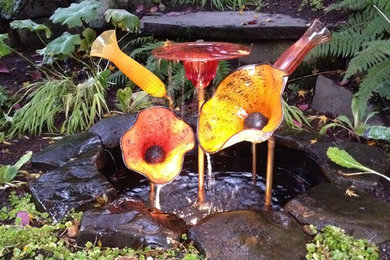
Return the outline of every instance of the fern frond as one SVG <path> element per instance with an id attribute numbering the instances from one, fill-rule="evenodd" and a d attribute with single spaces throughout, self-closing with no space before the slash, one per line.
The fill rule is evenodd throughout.
<path id="1" fill-rule="evenodd" d="M 230 65 L 228 61 L 222 61 L 224 60 L 220 61 L 218 66 L 216 75 L 213 82 L 215 87 L 216 86 L 220 83 L 220 82 L 231 70 Z"/>
<path id="2" fill-rule="evenodd" d="M 141 47 L 133 50 L 130 54 L 130 55 L 132 58 L 136 58 L 140 55 L 146 54 L 150 54 L 151 51 L 156 48 L 163 46 L 164 42 L 160 41 L 159 42 L 147 43 L 145 44 Z"/>
<path id="3" fill-rule="evenodd" d="M 358 104 L 367 104 L 367 103 L 373 92 L 380 88 L 385 81 L 390 81 L 390 59 L 387 60 L 376 65 L 368 70 L 366 75 L 363 80 L 360 84 L 359 91 L 355 95 L 358 99 Z"/>
<path id="4" fill-rule="evenodd" d="M 336 10 L 351 10 L 358 11 L 367 8 L 367 2 L 365 1 L 347 0 L 345 0 L 331 5 L 327 8 L 327 12 L 328 12 Z"/>
<path id="5" fill-rule="evenodd" d="M 382 16 L 378 13 L 376 13 L 373 17 L 371 21 L 367 22 L 366 27 L 362 32 L 363 35 L 366 35 L 367 38 L 380 37 L 385 33 L 390 33 L 390 23 L 386 22 Z"/>
<path id="6" fill-rule="evenodd" d="M 344 79 L 345 80 L 349 78 L 353 75 L 360 72 L 365 71 L 370 68 L 390 58 L 390 40 L 381 40 L 377 41 L 372 41 L 361 44 L 365 49 L 357 53 L 354 58 L 350 62 L 348 68 L 345 74 Z"/>

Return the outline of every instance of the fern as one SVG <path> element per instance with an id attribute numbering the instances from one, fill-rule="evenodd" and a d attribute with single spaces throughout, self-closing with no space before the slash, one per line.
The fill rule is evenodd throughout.
<path id="1" fill-rule="evenodd" d="M 390 55 L 390 40 L 379 40 L 377 41 L 372 41 L 363 43 L 362 45 L 365 49 L 361 51 L 356 53 L 355 57 L 351 59 L 347 70 L 345 74 L 344 79 L 348 79 L 353 75 L 360 72 L 365 71 L 374 66 L 389 59 Z"/>
<path id="2" fill-rule="evenodd" d="M 380 89 L 383 94 L 383 87 L 384 83 L 390 80 L 390 22 L 386 22 L 386 17 L 390 16 L 390 0 L 364 0 L 360 1 L 352 0 L 344 0 L 331 6 L 328 10 L 344 10 L 352 12 L 347 23 L 339 27 L 333 35 L 333 41 L 329 43 L 321 45 L 314 52 L 314 56 L 335 56 L 351 59 L 345 74 L 344 80 L 348 79 L 357 74 L 361 74 L 365 75 L 359 86 L 359 90 L 355 95 L 358 101 L 359 110 L 364 111 L 368 101 L 372 94 Z M 387 96 L 382 95 L 383 99 Z"/>
<path id="3" fill-rule="evenodd" d="M 385 82 L 390 80 L 390 59 L 380 63 L 369 69 L 366 75 L 363 80 L 360 84 L 359 91 L 355 94 L 358 98 L 359 106 L 367 103 L 373 92 L 380 88 Z"/>

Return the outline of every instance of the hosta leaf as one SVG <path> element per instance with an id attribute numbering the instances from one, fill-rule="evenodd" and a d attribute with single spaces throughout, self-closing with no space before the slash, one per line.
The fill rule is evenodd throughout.
<path id="1" fill-rule="evenodd" d="M 83 26 L 83 22 L 88 23 L 95 19 L 97 15 L 97 9 L 101 6 L 100 2 L 93 0 L 87 0 L 79 3 L 72 3 L 69 7 L 65 8 L 58 8 L 50 18 L 54 23 L 61 23 L 62 25 L 66 25 L 70 28 L 76 27 Z"/>
<path id="2" fill-rule="evenodd" d="M 43 30 L 45 31 L 45 34 L 46 38 L 50 38 L 52 34 L 51 29 L 46 26 L 45 25 L 36 23 L 30 19 L 25 19 L 27 20 L 15 20 L 10 23 L 11 28 L 16 29 L 27 29 L 32 32 Z"/>
<path id="3" fill-rule="evenodd" d="M 82 40 L 78 34 L 74 35 L 69 33 L 70 32 L 65 32 L 65 33 L 51 42 L 44 48 L 40 50 L 37 50 L 37 54 L 38 53 L 44 56 L 43 61 L 45 63 L 52 63 L 54 59 L 54 57 L 58 55 L 60 58 L 64 58 L 68 56 L 75 51 L 75 47 L 76 45 L 80 45 Z"/>
<path id="4" fill-rule="evenodd" d="M 3 41 L 7 39 L 8 39 L 8 34 L 0 34 L 0 57 L 4 56 L 10 53 L 10 47 Z"/>
<path id="5" fill-rule="evenodd" d="M 118 27 L 125 31 L 133 32 L 137 32 L 139 28 L 139 18 L 136 16 L 123 9 L 108 9 L 105 13 L 105 18 L 107 22 L 111 22 L 114 26 Z"/>
<path id="6" fill-rule="evenodd" d="M 346 168 L 355 168 L 360 169 L 364 167 L 364 166 L 355 160 L 349 153 L 344 150 L 340 149 L 337 147 L 329 147 L 327 151 L 327 155 L 330 160 L 339 165 Z"/>

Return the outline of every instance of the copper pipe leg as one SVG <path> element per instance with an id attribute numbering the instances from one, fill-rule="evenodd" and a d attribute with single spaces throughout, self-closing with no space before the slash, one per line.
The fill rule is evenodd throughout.
<path id="1" fill-rule="evenodd" d="M 275 141 L 274 137 L 270 137 L 268 140 L 267 164 L 266 173 L 266 182 L 265 201 L 265 205 L 266 209 L 270 209 L 271 208 L 272 198 L 272 192 L 273 172 L 274 157 L 275 145 Z"/>
<path id="2" fill-rule="evenodd" d="M 200 204 L 203 203 L 204 199 L 204 153 L 199 144 L 198 146 L 198 200 Z M 204 89 L 198 89 L 198 117 L 200 113 L 200 109 L 204 102 Z"/>
<path id="3" fill-rule="evenodd" d="M 252 179 L 253 183 L 256 183 L 257 165 L 257 152 L 256 143 L 252 143 L 252 150 L 251 148 L 252 152 Z"/>
<path id="4" fill-rule="evenodd" d="M 153 182 L 150 182 L 150 190 L 149 197 L 150 203 L 154 208 L 155 206 L 155 186 Z"/>

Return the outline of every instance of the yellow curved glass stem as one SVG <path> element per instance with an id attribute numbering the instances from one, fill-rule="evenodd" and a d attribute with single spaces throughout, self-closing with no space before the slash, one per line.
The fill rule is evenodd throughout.
<path id="1" fill-rule="evenodd" d="M 131 80 L 138 86 L 146 92 L 152 96 L 161 98 L 166 96 L 166 89 L 164 84 L 156 75 L 136 61 L 121 51 L 117 42 L 115 30 L 109 30 L 102 33 L 93 43 L 91 49 L 91 56 L 101 57 L 110 61 L 116 65 L 119 70 L 120 70 Z"/>

